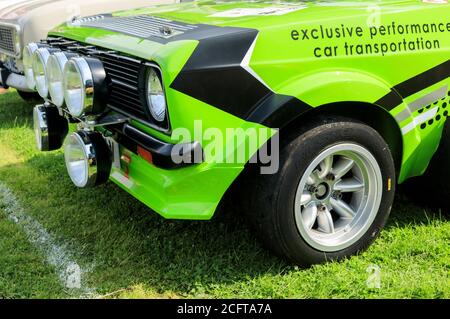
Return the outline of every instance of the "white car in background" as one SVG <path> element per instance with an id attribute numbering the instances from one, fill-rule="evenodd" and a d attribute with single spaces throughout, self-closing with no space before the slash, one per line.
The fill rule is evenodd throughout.
<path id="1" fill-rule="evenodd" d="M 23 71 L 22 50 L 26 44 L 33 42 L 38 42 L 42 39 L 46 38 L 48 31 L 65 22 L 70 21 L 77 17 L 86 16 L 142 7 L 158 4 L 179 2 L 179 0 L 0 0 L 0 87 L 7 88 L 11 87 L 16 88 L 20 96 L 26 100 L 33 100 L 39 96 L 31 89 L 27 85 Z"/>

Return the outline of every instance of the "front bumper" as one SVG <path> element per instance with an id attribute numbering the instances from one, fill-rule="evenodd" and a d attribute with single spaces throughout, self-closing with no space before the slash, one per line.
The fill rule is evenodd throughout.
<path id="1" fill-rule="evenodd" d="M 111 180 L 159 214 L 168 219 L 182 219 L 207 220 L 212 217 L 221 199 L 228 188 L 243 169 L 243 165 L 234 165 L 218 164 L 205 161 L 205 157 L 201 144 L 196 141 L 179 143 L 175 142 L 166 142 L 134 126 L 120 115 L 112 114 L 99 120 L 95 127 L 86 127 L 84 123 L 79 123 L 77 134 L 81 131 L 92 136 L 96 135 L 96 141 L 91 138 L 89 144 L 83 140 L 85 147 L 89 147 L 89 153 L 82 158 L 94 168 L 89 178 L 98 179 L 97 173 L 101 168 Z M 67 122 L 69 118 L 61 115 L 56 107 L 48 105 L 37 106 L 34 110 L 35 114 L 34 128 L 37 140 L 42 150 L 54 150 L 60 147 L 67 133 Z M 99 139 L 103 139 L 109 147 L 111 156 L 100 158 L 100 147 Z M 58 118 L 66 123 L 66 130 L 59 130 Z"/>
<path id="2" fill-rule="evenodd" d="M 135 143 L 136 147 L 142 147 L 151 153 L 151 160 L 156 166 L 167 169 L 176 168 L 180 168 L 184 166 L 201 163 L 203 160 L 203 151 L 199 142 L 186 143 L 178 145 L 164 142 L 128 124 L 124 124 L 121 130 L 121 141 L 127 145 Z M 179 158 L 183 160 L 181 163 L 174 163 L 173 156 L 176 151 Z"/>
<path id="3" fill-rule="evenodd" d="M 14 88 L 21 91 L 28 92 L 35 92 L 32 90 L 30 90 L 26 84 L 26 81 L 25 76 L 20 74 L 14 73 L 9 70 L 3 66 L 1 66 L 0 69 L 0 85 L 4 88 L 10 88 L 8 87 Z"/>
<path id="4" fill-rule="evenodd" d="M 120 144 L 116 143 L 112 148 L 114 158 L 110 178 L 113 182 L 165 218 L 172 219 L 207 220 L 212 218 L 223 195 L 244 168 L 240 166 L 226 166 L 204 163 L 173 169 L 163 168 L 151 163 L 140 155 Z"/>
<path id="5" fill-rule="evenodd" d="M 243 170 L 246 163 L 255 153 L 276 132 L 257 123 L 249 122 L 170 87 L 169 83 L 175 78 L 199 43 L 195 41 L 178 41 L 166 46 L 155 42 L 119 35 L 112 35 L 103 41 L 95 41 L 92 45 L 136 57 L 145 61 L 155 61 L 163 71 L 163 75 L 167 82 L 165 87 L 167 96 L 172 134 L 165 134 L 142 121 L 127 115 L 132 119 L 129 123 L 159 140 L 167 142 L 186 141 L 198 141 L 205 151 L 205 162 L 199 164 L 180 167 L 175 169 L 163 167 L 158 163 L 149 161 L 126 143 L 116 138 L 115 133 L 124 133 L 122 126 L 116 129 L 110 124 L 100 124 L 95 128 L 107 137 L 114 138 L 114 158 L 110 179 L 126 191 L 165 218 L 174 219 L 207 220 L 212 217 L 225 193 Z M 249 131 L 250 135 L 244 134 L 243 140 L 226 139 L 229 129 L 245 132 Z M 147 149 L 152 147 L 153 141 L 142 141 L 138 133 L 134 138 L 129 134 L 136 144 L 143 146 L 148 142 Z M 228 159 L 240 158 L 237 154 L 238 149 L 243 152 L 244 158 L 229 165 Z M 261 129 L 267 133 L 258 137 L 254 144 L 248 142 L 255 132 L 258 136 Z M 209 133 L 217 133 L 224 138 L 220 144 Z M 178 129 L 186 134 L 177 135 L 173 132 Z M 74 34 L 76 41 L 85 40 Z M 166 147 L 155 147 L 161 151 L 165 151 Z M 217 153 L 206 152 L 217 148 Z M 60 35 L 67 39 L 68 32 Z"/>

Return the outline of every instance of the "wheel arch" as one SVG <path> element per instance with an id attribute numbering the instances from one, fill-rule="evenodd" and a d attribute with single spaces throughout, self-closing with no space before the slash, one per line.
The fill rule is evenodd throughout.
<path id="1" fill-rule="evenodd" d="M 403 157 L 403 136 L 399 125 L 393 116 L 389 113 L 390 109 L 405 104 L 402 98 L 385 80 L 374 74 L 365 72 L 355 69 L 324 69 L 317 72 L 307 74 L 290 79 L 279 85 L 276 90 L 279 94 L 274 94 L 260 103 L 256 108 L 252 110 L 247 119 L 250 121 L 260 123 L 270 127 L 280 129 L 283 137 L 289 136 L 290 131 L 300 130 L 306 123 L 317 120 L 317 116 L 340 116 L 360 121 L 372 127 L 382 136 L 389 146 L 394 159 L 397 175 L 400 171 Z"/>
<path id="2" fill-rule="evenodd" d="M 397 176 L 400 172 L 403 154 L 403 139 L 400 127 L 392 115 L 384 109 L 374 104 L 363 102 L 348 101 L 346 102 L 338 102 L 326 104 L 309 110 L 301 114 L 284 126 L 280 126 L 280 137 L 281 141 L 305 126 L 305 123 L 310 123 L 315 121 L 319 118 L 334 117 L 343 117 L 353 119 L 361 122 L 375 129 L 383 138 L 389 146 L 394 160 Z"/>

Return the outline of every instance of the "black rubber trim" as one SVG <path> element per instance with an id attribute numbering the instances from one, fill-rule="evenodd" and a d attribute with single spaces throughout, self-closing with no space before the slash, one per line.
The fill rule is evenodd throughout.
<path id="1" fill-rule="evenodd" d="M 381 106 L 388 110 L 391 110 L 402 103 L 403 99 L 439 82 L 444 80 L 450 76 L 450 59 L 430 69 L 394 86 L 390 92 L 374 103 Z"/>
<path id="2" fill-rule="evenodd" d="M 186 162 L 178 164 L 173 162 L 172 158 L 172 154 L 174 151 L 175 144 L 167 143 L 160 140 L 128 124 L 124 124 L 121 133 L 135 143 L 151 152 L 153 157 L 153 163 L 158 167 L 171 169 L 172 168 L 179 168 L 203 162 L 203 155 L 201 159 L 196 161 Z M 180 149 L 179 155 L 184 158 L 190 158 L 195 159 L 194 154 L 203 154 L 201 145 L 197 142 L 193 142 L 191 143 L 184 143 Z M 129 145 L 131 143 L 124 143 Z"/>

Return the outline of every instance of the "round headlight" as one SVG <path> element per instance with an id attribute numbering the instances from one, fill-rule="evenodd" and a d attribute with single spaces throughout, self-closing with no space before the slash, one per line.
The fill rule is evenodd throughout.
<path id="1" fill-rule="evenodd" d="M 167 110 L 165 94 L 162 81 L 159 72 L 154 68 L 150 68 L 147 77 L 147 101 L 150 113 L 155 120 L 159 122 L 163 122 L 166 117 L 166 108 Z"/>
<path id="2" fill-rule="evenodd" d="M 32 67 L 36 88 L 39 94 L 43 98 L 48 98 L 48 92 L 47 77 L 46 68 L 48 60 L 53 50 L 48 48 L 39 48 L 34 52 L 32 60 Z"/>
<path id="3" fill-rule="evenodd" d="M 69 136 L 65 149 L 65 160 L 68 173 L 73 183 L 80 188 L 96 186 L 107 181 L 110 173 L 112 163 L 111 162 L 110 150 L 105 140 L 99 132 L 93 132 L 79 131 Z"/>
<path id="4" fill-rule="evenodd" d="M 101 113 L 105 109 L 108 86 L 106 79 L 106 73 L 101 62 L 97 59 L 76 57 L 69 60 L 66 64 L 64 69 L 63 86 L 66 105 L 70 114 L 75 117 L 80 117 L 84 115 L 95 114 Z M 94 93 L 96 96 L 94 99 Z"/>
<path id="5" fill-rule="evenodd" d="M 37 43 L 31 43 L 24 47 L 23 54 L 23 63 L 25 76 L 26 80 L 26 84 L 30 90 L 34 90 L 36 86 L 32 67 L 32 59 L 35 52 L 39 47 Z"/>
<path id="6" fill-rule="evenodd" d="M 50 56 L 48 60 L 46 69 L 49 93 L 52 101 L 55 105 L 59 107 L 63 106 L 64 102 L 63 75 L 65 65 L 71 57 L 76 56 L 73 54 L 61 52 L 56 52 Z"/>

